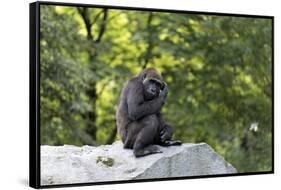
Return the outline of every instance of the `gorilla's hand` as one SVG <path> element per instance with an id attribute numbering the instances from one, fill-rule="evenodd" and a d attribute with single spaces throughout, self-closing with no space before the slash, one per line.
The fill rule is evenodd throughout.
<path id="1" fill-rule="evenodd" d="M 163 84 L 164 82 L 164 87 L 163 88 L 160 92 L 159 96 L 163 101 L 164 102 L 165 102 L 168 92 L 168 87 L 166 83 L 164 81 Z"/>

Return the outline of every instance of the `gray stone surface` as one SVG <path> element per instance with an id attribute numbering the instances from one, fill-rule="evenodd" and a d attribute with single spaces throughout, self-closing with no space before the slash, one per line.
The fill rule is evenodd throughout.
<path id="1" fill-rule="evenodd" d="M 79 183 L 124 180 L 137 179 L 158 178 L 205 175 L 220 174 L 237 173 L 236 169 L 227 162 L 208 145 L 204 143 L 194 144 L 183 144 L 182 146 L 164 147 L 160 147 L 163 153 L 155 154 L 139 158 L 134 157 L 132 150 L 124 149 L 123 148 L 122 142 L 118 141 L 111 145 L 105 145 L 97 147 L 86 146 L 78 147 L 70 145 L 58 146 L 49 146 L 45 145 L 41 146 L 41 185 Z"/>

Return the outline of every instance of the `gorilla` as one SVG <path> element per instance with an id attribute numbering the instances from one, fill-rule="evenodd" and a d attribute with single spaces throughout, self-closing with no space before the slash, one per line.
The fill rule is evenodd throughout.
<path id="1" fill-rule="evenodd" d="M 172 140 L 173 131 L 172 127 L 163 120 L 161 116 L 161 110 L 165 102 L 168 92 L 168 87 L 159 72 L 154 68 L 146 68 L 138 75 L 130 79 L 122 90 L 116 114 L 117 129 L 125 148 L 133 149 L 134 155 L 138 157 L 156 153 L 161 153 L 157 145 L 166 146 L 181 145 L 181 141 Z"/>

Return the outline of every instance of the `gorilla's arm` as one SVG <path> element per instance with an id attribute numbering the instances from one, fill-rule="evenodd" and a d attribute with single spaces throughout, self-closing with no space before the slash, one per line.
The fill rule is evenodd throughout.
<path id="1" fill-rule="evenodd" d="M 139 119 L 145 116 L 154 114 L 159 112 L 161 109 L 165 101 L 166 95 L 160 96 L 150 101 L 144 101 L 144 95 L 142 83 L 135 81 L 131 81 L 128 85 L 129 91 L 127 95 L 128 115 L 129 119 L 133 120 L 134 121 Z"/>

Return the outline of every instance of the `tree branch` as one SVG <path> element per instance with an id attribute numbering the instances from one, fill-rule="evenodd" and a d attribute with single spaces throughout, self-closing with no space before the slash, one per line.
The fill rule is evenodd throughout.
<path id="1" fill-rule="evenodd" d="M 107 9 L 103 9 L 103 19 L 101 24 L 99 33 L 97 39 L 95 40 L 98 44 L 100 42 L 105 31 L 106 27 L 106 22 L 108 14 L 108 10 Z"/>
<path id="2" fill-rule="evenodd" d="M 99 11 L 101 12 L 97 13 L 97 15 L 96 15 L 91 23 L 92 24 L 96 23 L 96 22 L 100 16 L 103 12 L 104 11 Z"/>
<path id="3" fill-rule="evenodd" d="M 153 13 L 151 12 L 150 11 L 147 22 L 148 38 L 148 46 L 146 50 L 146 54 L 144 56 L 144 66 L 143 64 L 142 69 L 145 69 L 151 57 L 151 52 L 153 47 L 153 43 L 152 28 L 151 24 L 153 17 Z"/>
<path id="4" fill-rule="evenodd" d="M 99 98 L 107 86 L 111 81 L 112 80 L 109 80 L 105 82 L 101 88 L 101 89 L 97 94 L 97 95 Z"/>
<path id="5" fill-rule="evenodd" d="M 79 14 L 80 14 L 82 18 L 86 28 L 87 32 L 87 37 L 89 40 L 93 40 L 94 39 L 94 35 L 93 37 L 91 30 L 92 24 L 90 18 L 89 19 L 88 9 L 84 7 L 78 7 L 77 9 Z"/>

